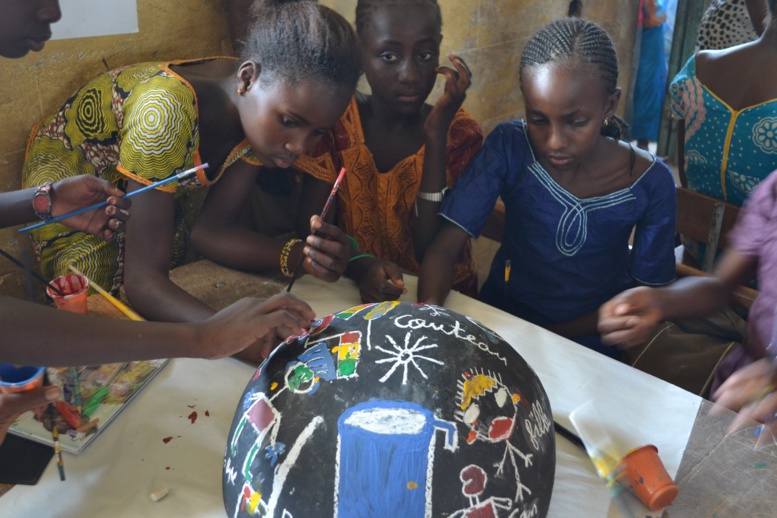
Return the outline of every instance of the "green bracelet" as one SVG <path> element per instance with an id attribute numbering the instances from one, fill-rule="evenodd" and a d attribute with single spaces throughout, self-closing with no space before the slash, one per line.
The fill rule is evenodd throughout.
<path id="1" fill-rule="evenodd" d="M 370 258 L 375 259 L 375 256 L 371 254 L 364 253 L 364 254 L 357 255 L 350 258 L 348 262 L 352 262 L 359 259 L 366 258 Z"/>
<path id="2" fill-rule="evenodd" d="M 361 250 L 356 240 L 353 236 L 347 235 L 348 239 L 349 239 L 350 247 L 351 251 L 358 253 L 361 253 Z"/>

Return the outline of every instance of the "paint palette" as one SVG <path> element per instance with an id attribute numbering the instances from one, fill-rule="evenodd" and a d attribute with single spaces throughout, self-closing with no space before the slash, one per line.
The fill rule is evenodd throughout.
<path id="1" fill-rule="evenodd" d="M 224 460 L 223 491 L 226 510 L 230 517 L 264 516 L 411 517 L 446 516 L 472 517 L 545 516 L 549 507 L 555 472 L 555 441 L 550 404 L 538 377 L 520 355 L 497 334 L 468 317 L 438 306 L 393 302 L 358 306 L 321 319 L 305 335 L 288 338 L 259 368 L 244 392 L 231 427 Z"/>

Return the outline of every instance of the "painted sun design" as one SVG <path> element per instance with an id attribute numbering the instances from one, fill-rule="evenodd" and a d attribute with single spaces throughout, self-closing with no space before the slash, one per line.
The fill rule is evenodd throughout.
<path id="1" fill-rule="evenodd" d="M 391 336 L 386 337 L 393 347 L 389 349 L 379 346 L 374 347 L 378 350 L 390 356 L 376 361 L 375 364 L 392 363 L 391 367 L 379 381 L 382 383 L 389 379 L 400 366 L 403 368 L 403 372 L 402 385 L 406 384 L 408 375 L 408 368 L 412 365 L 425 379 L 429 379 L 426 374 L 418 363 L 418 360 L 423 360 L 440 365 L 444 365 L 444 363 L 438 360 L 418 353 L 422 351 L 439 347 L 436 343 L 428 344 L 422 344 L 427 337 L 423 335 L 411 345 L 410 342 L 411 334 L 409 331 L 405 336 L 403 345 L 399 346 Z"/>

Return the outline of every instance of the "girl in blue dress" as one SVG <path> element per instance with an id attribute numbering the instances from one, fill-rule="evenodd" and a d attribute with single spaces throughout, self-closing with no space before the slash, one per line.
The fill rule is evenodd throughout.
<path id="1" fill-rule="evenodd" d="M 480 295 L 481 300 L 608 355 L 617 357 L 619 350 L 601 345 L 596 326 L 598 307 L 614 295 L 635 285 L 662 285 L 675 280 L 674 237 L 676 210 L 675 186 L 671 172 L 660 160 L 620 139 L 625 125 L 614 114 L 620 98 L 617 55 L 610 37 L 598 26 L 582 19 L 568 18 L 549 23 L 531 38 L 523 51 L 520 69 L 520 84 L 525 104 L 526 119 L 500 124 L 488 137 L 454 189 L 445 198 L 440 213 L 446 220 L 424 257 L 419 276 L 419 301 L 442 305 L 450 289 L 454 261 L 467 238 L 479 236 L 499 196 L 507 207 L 504 236 Z M 633 232 L 633 247 L 628 246 Z"/>

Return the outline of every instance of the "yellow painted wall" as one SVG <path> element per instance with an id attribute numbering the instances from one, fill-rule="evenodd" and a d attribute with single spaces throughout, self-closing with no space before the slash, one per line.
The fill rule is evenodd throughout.
<path id="1" fill-rule="evenodd" d="M 231 50 L 223 0 L 137 0 L 140 33 L 49 42 L 43 51 L 18 60 L 0 60 L 0 184 L 2 190 L 17 189 L 20 184 L 20 173 L 28 132 L 35 123 L 56 107 L 80 85 L 108 69 L 141 61 L 186 58 L 229 54 Z M 528 37 L 542 25 L 566 14 L 568 0 L 439 0 L 443 14 L 443 54 L 452 52 L 462 55 L 473 70 L 473 83 L 465 105 L 489 132 L 498 122 L 521 116 L 522 99 L 516 82 L 521 48 Z M 621 59 L 621 85 L 625 92 L 628 81 L 638 2 L 618 0 L 586 0 L 583 16 L 601 25 L 613 36 Z M 0 258 L 0 293 L 21 296 L 21 274 L 6 261 Z M 29 240 L 10 229 L 0 231 L 0 247 L 20 257 L 22 249 L 30 249 Z M 322 0 L 323 4 L 335 8 L 353 22 L 356 0 Z"/>

